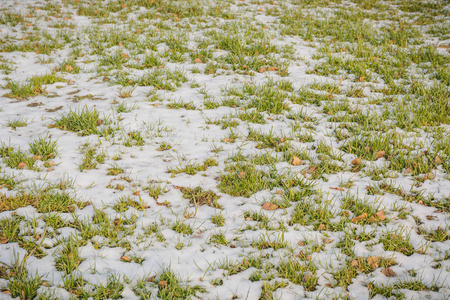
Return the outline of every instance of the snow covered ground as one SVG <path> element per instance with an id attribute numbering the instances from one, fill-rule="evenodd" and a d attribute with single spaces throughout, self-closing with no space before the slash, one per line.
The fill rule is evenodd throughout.
<path id="1" fill-rule="evenodd" d="M 147 1 L 52 0 L 48 1 L 1 1 L 0 6 L 0 141 L 0 286 L 2 299 L 110 299 L 306 299 L 383 299 L 388 297 L 411 299 L 444 299 L 449 297 L 450 107 L 449 6 L 447 1 L 239 1 Z"/>

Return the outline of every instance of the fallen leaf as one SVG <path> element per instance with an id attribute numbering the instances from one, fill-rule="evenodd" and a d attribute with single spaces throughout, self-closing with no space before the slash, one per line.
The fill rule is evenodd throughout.
<path id="1" fill-rule="evenodd" d="M 8 243 L 9 239 L 5 237 L 1 237 L 0 240 L 0 244 L 4 244 Z"/>
<path id="2" fill-rule="evenodd" d="M 299 157 L 294 156 L 292 161 L 292 165 L 296 166 L 301 165 L 302 162 L 301 159 L 297 158 Z"/>
<path id="3" fill-rule="evenodd" d="M 30 23 L 26 23 L 26 26 L 34 26 Z"/>
<path id="4" fill-rule="evenodd" d="M 359 264 L 357 260 L 353 260 L 351 263 L 351 266 L 355 268 L 358 268 L 359 266 Z"/>
<path id="5" fill-rule="evenodd" d="M 395 273 L 391 268 L 387 267 L 388 268 L 384 268 L 381 272 L 387 277 L 394 277 L 395 275 Z"/>
<path id="6" fill-rule="evenodd" d="M 140 195 L 140 191 L 136 191 L 132 194 L 135 196 L 139 196 Z"/>
<path id="7" fill-rule="evenodd" d="M 379 151 L 378 151 L 375 159 L 378 159 L 385 156 L 385 151 L 383 150 Z"/>
<path id="8" fill-rule="evenodd" d="M 315 172 L 317 168 L 316 166 L 312 166 L 307 170 L 308 171 L 306 172 L 311 174 Z"/>
<path id="9" fill-rule="evenodd" d="M 360 158 L 357 158 L 353 159 L 351 163 L 354 165 L 360 165 L 361 163 L 361 159 Z"/>
<path id="10" fill-rule="evenodd" d="M 442 162 L 440 158 L 438 157 L 440 156 L 436 156 L 435 159 L 435 163 L 439 165 L 443 163 Z"/>
<path id="11" fill-rule="evenodd" d="M 319 231 L 324 230 L 326 229 L 326 225 L 324 224 L 320 224 L 318 227 L 318 229 Z"/>
<path id="12" fill-rule="evenodd" d="M 434 174 L 431 172 L 425 174 L 425 179 L 429 179 L 430 180 L 434 179 Z"/>
<path id="13" fill-rule="evenodd" d="M 366 218 L 367 218 L 367 213 L 364 213 L 358 216 L 353 218 L 352 221 L 354 223 L 356 223 Z"/>
<path id="14" fill-rule="evenodd" d="M 382 221 L 386 219 L 385 214 L 384 216 L 384 211 L 381 210 L 379 211 L 375 214 L 378 219 Z"/>
<path id="15" fill-rule="evenodd" d="M 103 124 L 101 119 L 98 119 L 96 122 L 97 126 L 99 126 Z"/>
<path id="16" fill-rule="evenodd" d="M 125 4 L 121 4 L 121 8 L 123 9 L 127 7 L 127 5 Z"/>
<path id="17" fill-rule="evenodd" d="M 406 169 L 404 173 L 406 174 L 408 174 L 412 173 L 412 169 L 409 167 L 407 168 Z"/>
<path id="18" fill-rule="evenodd" d="M 148 277 L 146 281 L 149 282 L 153 282 L 156 276 L 150 276 L 149 279 Z"/>
<path id="19" fill-rule="evenodd" d="M 268 67 L 268 71 L 276 71 L 280 68 L 277 67 Z"/>
<path id="20" fill-rule="evenodd" d="M 175 189 L 181 190 L 183 188 L 180 186 L 174 186 Z"/>
<path id="21" fill-rule="evenodd" d="M 326 238 L 324 239 L 323 240 L 323 244 L 328 244 L 334 241 L 332 240 L 334 239 Z"/>
<path id="22" fill-rule="evenodd" d="M 40 155 L 36 155 L 32 157 L 34 158 L 32 159 L 37 160 L 41 160 L 41 156 Z"/>
<path id="23" fill-rule="evenodd" d="M 246 172 L 241 171 L 240 173 L 239 171 L 239 177 L 242 178 L 246 176 Z"/>
<path id="24" fill-rule="evenodd" d="M 375 269 L 378 268 L 379 257 L 375 256 L 370 256 L 367 258 L 367 262 L 370 267 Z"/>
<path id="25" fill-rule="evenodd" d="M 267 202 L 262 206 L 262 209 L 267 210 L 276 210 L 278 207 L 279 206 L 273 203 Z"/>
<path id="26" fill-rule="evenodd" d="M 334 187 L 330 187 L 330 189 L 341 191 L 344 191 L 344 188 L 340 187 L 335 187 L 337 188 Z"/>
<path id="27" fill-rule="evenodd" d="M 194 62 L 197 63 L 203 63 L 201 59 L 199 58 L 195 58 Z"/>
<path id="28" fill-rule="evenodd" d="M 264 67 L 260 69 L 259 72 L 259 73 L 263 73 L 266 72 L 266 67 L 265 69 Z"/>
<path id="29" fill-rule="evenodd" d="M 282 191 L 281 190 L 277 190 L 276 194 L 281 195 L 282 195 Z"/>
<path id="30" fill-rule="evenodd" d="M 167 281 L 159 281 L 158 284 L 160 287 L 167 287 L 168 285 Z"/>
<path id="31" fill-rule="evenodd" d="M 25 162 L 21 162 L 18 164 L 18 168 L 21 169 L 23 169 L 27 167 L 27 164 Z"/>
<path id="32" fill-rule="evenodd" d="M 127 53 L 123 53 L 120 55 L 124 58 L 129 58 L 129 55 Z"/>
<path id="33" fill-rule="evenodd" d="M 57 164 L 53 161 L 49 161 L 48 163 L 50 167 L 54 166 Z"/>
<path id="34" fill-rule="evenodd" d="M 123 45 L 120 41 L 118 44 L 119 47 L 123 47 Z"/>
<path id="35" fill-rule="evenodd" d="M 305 242 L 303 241 L 299 241 L 298 240 L 297 245 L 302 246 L 306 245 L 305 244 Z"/>

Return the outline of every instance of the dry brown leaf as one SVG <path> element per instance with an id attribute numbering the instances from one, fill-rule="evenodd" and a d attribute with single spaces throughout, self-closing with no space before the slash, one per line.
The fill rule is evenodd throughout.
<path id="1" fill-rule="evenodd" d="M 0 240 L 0 244 L 4 244 L 8 243 L 9 239 L 5 237 L 1 237 Z"/>
<path id="2" fill-rule="evenodd" d="M 282 195 L 283 192 L 281 190 L 277 190 L 276 194 L 281 195 Z"/>
<path id="3" fill-rule="evenodd" d="M 368 215 L 366 214 L 368 213 L 364 213 L 356 217 L 352 218 L 352 222 L 355 223 L 356 223 L 366 218 L 367 218 Z"/>
<path id="4" fill-rule="evenodd" d="M 404 173 L 406 174 L 408 174 L 412 173 L 412 169 L 409 167 L 407 168 L 406 169 Z"/>
<path id="5" fill-rule="evenodd" d="M 276 71 L 280 68 L 277 67 L 268 67 L 268 71 Z"/>
<path id="6" fill-rule="evenodd" d="M 246 176 L 246 172 L 241 171 L 240 173 L 239 171 L 239 177 L 242 178 Z"/>
<path id="7" fill-rule="evenodd" d="M 375 269 L 378 268 L 379 257 L 375 256 L 370 256 L 367 258 L 367 262 L 370 267 Z"/>
<path id="8" fill-rule="evenodd" d="M 129 58 L 129 55 L 127 53 L 123 53 L 120 55 L 124 58 Z"/>
<path id="9" fill-rule="evenodd" d="M 340 187 L 330 187 L 330 189 L 341 191 L 344 191 L 344 188 Z"/>
<path id="10" fill-rule="evenodd" d="M 311 174 L 315 172 L 317 168 L 316 166 L 312 166 L 307 170 L 308 171 L 306 172 Z"/>
<path id="11" fill-rule="evenodd" d="M 318 227 L 318 229 L 319 231 L 324 230 L 326 230 L 326 225 L 324 224 L 320 224 Z"/>
<path id="12" fill-rule="evenodd" d="M 305 242 L 303 241 L 299 241 L 296 243 L 300 246 L 304 246 L 305 244 Z"/>
<path id="13" fill-rule="evenodd" d="M 425 179 L 433 180 L 435 176 L 434 175 L 432 172 L 430 172 L 425 175 Z"/>
<path id="14" fill-rule="evenodd" d="M 158 284 L 160 287 L 167 287 L 168 285 L 167 281 L 159 281 Z"/>
<path id="15" fill-rule="evenodd" d="M 50 167 L 55 166 L 56 166 L 56 163 L 53 161 L 49 161 L 48 163 Z"/>
<path id="16" fill-rule="evenodd" d="M 394 277 L 395 275 L 395 273 L 391 268 L 387 267 L 388 268 L 384 268 L 381 272 L 387 277 Z"/>
<path id="17" fill-rule="evenodd" d="M 378 150 L 376 157 L 376 159 L 378 159 L 385 156 L 385 151 L 383 150 L 379 151 Z"/>
<path id="18" fill-rule="evenodd" d="M 264 67 L 260 69 L 259 72 L 259 73 L 263 73 L 266 72 L 266 67 L 265 69 Z"/>
<path id="19" fill-rule="evenodd" d="M 130 258 L 126 256 L 122 256 L 121 259 L 122 260 L 128 262 L 132 261 L 131 260 Z"/>
<path id="20" fill-rule="evenodd" d="M 18 168 L 21 169 L 23 169 L 27 167 L 27 164 L 25 162 L 21 162 L 18 164 Z"/>
<path id="21" fill-rule="evenodd" d="M 359 266 L 359 264 L 357 260 L 353 260 L 351 263 L 351 266 L 355 268 L 358 268 Z"/>
<path id="22" fill-rule="evenodd" d="M 323 242 L 323 244 L 328 244 L 334 241 L 332 240 L 334 239 L 326 238 L 322 240 Z"/>
<path id="23" fill-rule="evenodd" d="M 295 156 L 294 156 L 292 161 L 291 164 L 295 166 L 301 165 L 302 162 L 301 159 Z"/>
<path id="24" fill-rule="evenodd" d="M 66 65 L 65 67 L 65 71 L 70 72 L 74 70 L 72 66 L 70 65 Z"/>
<path id="25" fill-rule="evenodd" d="M 118 44 L 119 47 L 123 47 L 123 45 L 120 41 Z"/>
<path id="26" fill-rule="evenodd" d="M 273 203 L 267 202 L 262 206 L 262 209 L 267 210 L 276 210 L 278 207 L 279 206 Z"/>
<path id="27" fill-rule="evenodd" d="M 435 163 L 439 165 L 443 163 L 442 162 L 440 158 L 438 157 L 440 156 L 436 156 L 435 159 Z"/>
<path id="28" fill-rule="evenodd" d="M 351 163 L 354 165 L 360 165 L 361 163 L 361 159 L 360 158 L 357 158 L 353 159 Z"/>
<path id="29" fill-rule="evenodd" d="M 195 58 L 194 62 L 197 63 L 203 63 L 201 59 L 199 58 Z"/>
<path id="30" fill-rule="evenodd" d="M 381 210 L 379 211 L 375 214 L 378 219 L 382 221 L 386 219 L 385 214 L 384 216 L 384 211 Z"/>

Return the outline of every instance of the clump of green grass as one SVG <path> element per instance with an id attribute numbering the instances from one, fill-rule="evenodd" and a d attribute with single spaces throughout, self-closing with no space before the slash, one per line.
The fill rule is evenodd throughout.
<path id="1" fill-rule="evenodd" d="M 15 130 L 19 127 L 23 127 L 27 126 L 27 119 L 21 118 L 17 118 L 19 119 L 12 120 L 8 120 L 7 122 L 7 126 L 13 128 L 11 129 Z"/>
<path id="2" fill-rule="evenodd" d="M 82 208 L 89 204 L 89 202 L 78 201 L 65 192 L 43 191 L 45 192 L 33 193 L 35 194 L 20 193 L 8 196 L 4 194 L 0 194 L 0 212 L 5 211 L 11 211 L 20 207 L 24 207 L 30 205 L 36 208 L 37 211 L 42 213 L 59 212 L 74 212 L 74 205 L 76 205 L 80 208 Z"/>
<path id="3" fill-rule="evenodd" d="M 57 143 L 56 141 L 52 141 L 51 137 L 45 136 L 43 136 L 39 137 L 32 142 L 29 143 L 30 151 L 31 154 L 35 156 L 39 157 L 39 159 L 46 161 L 46 160 L 54 158 L 58 153 L 57 147 Z"/>
<path id="4" fill-rule="evenodd" d="M 386 251 L 394 251 L 399 252 L 407 256 L 409 256 L 416 252 L 415 251 L 414 247 L 409 243 L 409 236 L 404 237 L 402 236 L 402 232 L 397 230 L 397 231 L 388 232 L 380 238 L 380 242 L 383 243 L 384 249 Z"/>
<path id="5" fill-rule="evenodd" d="M 26 82 L 22 82 L 9 80 L 6 85 L 5 88 L 11 89 L 11 92 L 3 96 L 13 98 L 20 100 L 46 93 L 44 85 L 48 84 L 52 84 L 56 82 L 64 82 L 65 80 L 64 78 L 60 77 L 53 73 L 42 75 L 37 75 L 32 77 Z"/>
<path id="6" fill-rule="evenodd" d="M 108 120 L 101 120 L 99 112 L 94 108 L 90 110 L 86 105 L 83 109 L 79 110 L 71 110 L 67 113 L 60 116 L 60 118 L 55 120 L 54 127 L 61 129 L 79 133 L 81 135 L 99 134 L 100 132 L 98 126 L 105 124 Z"/>
<path id="7" fill-rule="evenodd" d="M 97 153 L 97 147 L 94 146 L 87 143 L 80 147 L 80 150 L 83 155 L 83 157 L 79 165 L 79 170 L 81 171 L 85 170 L 89 170 L 97 168 L 98 164 L 102 164 L 105 162 L 106 154 L 103 152 Z"/>
<path id="8" fill-rule="evenodd" d="M 8 280 L 7 291 L 9 291 L 12 297 L 21 297 L 24 299 L 34 299 L 37 295 L 37 291 L 40 287 L 44 281 L 43 281 L 41 276 L 35 275 L 30 274 L 26 267 L 26 260 L 28 256 L 25 256 L 21 262 L 17 259 L 13 266 L 8 266 L 8 270 L 5 272 L 6 276 L 1 276 Z"/>
<path id="9" fill-rule="evenodd" d="M 206 291 L 203 287 L 199 286 L 190 286 L 186 284 L 182 284 L 182 280 L 169 268 L 166 268 L 156 275 L 149 281 L 146 278 L 138 282 L 138 283 L 134 288 L 135 294 L 146 297 L 148 295 L 153 295 L 157 297 L 161 299 L 189 299 L 194 296 L 198 293 L 202 293 Z M 156 287 L 157 291 L 156 295 L 151 291 Z"/>
<path id="10" fill-rule="evenodd" d="M 79 255 L 79 247 L 83 245 L 83 241 L 77 239 L 70 236 L 69 240 L 64 243 L 61 248 L 58 255 L 55 259 L 55 266 L 58 271 L 62 271 L 66 274 L 71 274 L 78 266 L 83 260 Z"/>
<path id="11" fill-rule="evenodd" d="M 212 191 L 204 191 L 201 187 L 197 187 L 193 189 L 184 187 L 183 186 L 180 190 L 182 193 L 184 198 L 188 199 L 190 203 L 195 205 L 196 206 L 207 205 L 216 208 L 221 209 L 222 207 L 218 202 L 219 196 L 215 193 Z"/>
<path id="12" fill-rule="evenodd" d="M 219 165 L 218 164 L 215 159 L 211 158 L 207 158 L 202 164 L 196 163 L 189 163 L 182 167 L 169 168 L 167 169 L 167 173 L 172 173 L 173 175 L 181 173 L 185 173 L 189 175 L 194 175 L 202 171 L 206 171 L 208 167 L 215 166 Z"/>

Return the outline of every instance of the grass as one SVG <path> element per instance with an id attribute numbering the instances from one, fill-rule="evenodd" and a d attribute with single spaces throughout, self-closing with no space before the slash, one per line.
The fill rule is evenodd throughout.
<path id="1" fill-rule="evenodd" d="M 57 299 L 62 288 L 74 299 L 118 299 L 136 296 L 141 299 L 243 298 L 278 299 L 291 292 L 303 298 L 351 299 L 355 285 L 367 298 L 436 298 L 449 292 L 442 275 L 446 270 L 448 231 L 450 163 L 450 92 L 448 10 L 446 1 L 359 1 L 319 0 L 297 1 L 207 1 L 193 0 L 51 1 L 34 5 L 2 7 L 1 19 L 0 68 L 4 77 L 1 108 L 3 129 L 0 147 L 0 243 L 11 250 L 11 259 L 0 264 L 1 291 L 16 299 Z M 419 268 L 417 261 L 431 262 Z M 49 268 L 39 265 L 44 259 Z"/>

